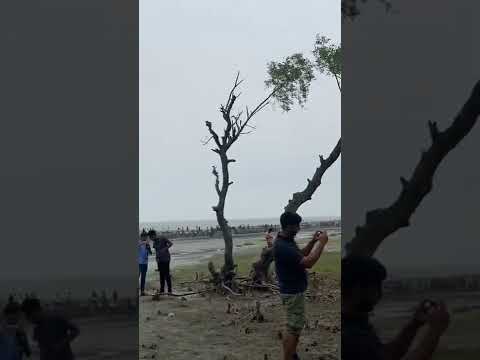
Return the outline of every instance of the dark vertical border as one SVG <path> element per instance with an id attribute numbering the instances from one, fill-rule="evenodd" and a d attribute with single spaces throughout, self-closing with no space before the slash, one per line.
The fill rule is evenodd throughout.
<path id="1" fill-rule="evenodd" d="M 475 165 L 480 143 L 480 126 L 477 119 L 480 105 L 480 87 L 474 88 L 480 78 L 480 43 L 477 38 L 480 28 L 475 16 L 480 8 L 478 2 L 392 1 L 386 8 L 382 1 L 371 0 L 364 3 L 357 0 L 359 13 L 353 22 L 345 19 L 342 28 L 342 45 L 344 49 L 344 66 L 342 100 L 342 214 L 344 243 L 356 238 L 351 248 L 359 250 L 378 238 L 378 234 L 388 235 L 374 254 L 387 268 L 388 277 L 384 285 L 384 295 L 370 320 L 378 328 L 378 335 L 385 341 L 391 340 L 408 320 L 413 305 L 425 298 L 446 302 L 451 314 L 451 324 L 443 336 L 437 351 L 439 358 L 476 358 L 480 350 L 470 330 L 476 328 L 475 318 L 479 304 L 475 292 L 480 289 L 480 272 L 478 230 L 479 167 Z M 342 303 L 348 298 L 343 292 Z M 344 355 L 350 350 L 342 349 Z"/>
<path id="2" fill-rule="evenodd" d="M 57 306 L 79 324 L 82 334 L 73 345 L 78 358 L 102 359 L 102 354 L 113 353 L 117 359 L 132 359 L 138 356 L 138 324 L 136 310 L 127 305 L 127 297 L 135 306 L 137 269 L 135 247 L 138 225 L 138 0 L 23 1 L 7 0 L 0 3 L 0 34 L 2 49 L 0 60 L 0 87 L 2 128 L 0 132 L 0 202 L 2 247 L 0 251 L 2 304 L 9 292 L 35 292 L 45 305 L 57 296 L 63 304 Z M 119 303 L 110 309 L 88 310 L 86 300 L 94 289 L 100 295 L 105 289 L 110 302 L 113 290 L 118 291 Z M 67 307 L 64 293 L 69 290 L 72 303 Z"/>

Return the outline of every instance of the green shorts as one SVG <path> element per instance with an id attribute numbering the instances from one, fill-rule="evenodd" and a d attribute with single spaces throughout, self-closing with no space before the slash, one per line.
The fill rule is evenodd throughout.
<path id="1" fill-rule="evenodd" d="M 286 326 L 289 333 L 295 336 L 299 336 L 305 325 L 305 297 L 303 292 L 298 294 L 281 294 L 282 303 L 285 308 L 286 312 L 287 323 Z"/>

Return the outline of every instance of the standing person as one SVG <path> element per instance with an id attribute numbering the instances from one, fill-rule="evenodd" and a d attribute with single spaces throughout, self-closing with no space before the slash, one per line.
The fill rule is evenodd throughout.
<path id="1" fill-rule="evenodd" d="M 295 236 L 299 232 L 302 219 L 298 214 L 286 212 L 281 215 L 280 220 L 282 230 L 278 234 L 273 246 L 273 253 L 275 264 L 275 270 L 279 282 L 280 294 L 286 313 L 287 321 L 286 330 L 286 334 L 283 338 L 283 346 L 284 360 L 300 359 L 296 351 L 298 345 L 301 332 L 305 324 L 305 292 L 308 286 L 308 278 L 307 269 L 313 267 L 320 257 L 325 246 L 328 241 L 328 237 L 326 233 L 319 231 L 316 232 L 313 237 L 303 249 L 300 249 L 295 241 Z"/>
<path id="2" fill-rule="evenodd" d="M 160 293 L 164 293 L 165 289 L 165 283 L 166 283 L 169 294 L 172 294 L 172 287 L 170 271 L 170 265 L 171 257 L 169 249 L 174 244 L 165 237 L 157 237 L 156 231 L 152 230 L 151 233 L 151 238 L 154 237 L 154 246 L 156 254 L 157 265 L 160 272 Z"/>
<path id="3" fill-rule="evenodd" d="M 271 227 L 270 227 L 265 236 L 265 238 L 267 243 L 267 247 L 270 248 L 273 246 L 274 235 L 273 234 L 274 229 Z"/>
<path id="4" fill-rule="evenodd" d="M 38 299 L 28 298 L 22 303 L 22 310 L 25 314 L 27 319 L 34 325 L 34 334 L 33 338 L 38 344 L 40 352 L 40 360 L 73 360 L 74 356 L 71 347 L 71 342 L 79 336 L 79 329 L 73 323 L 62 316 L 54 314 L 48 314 L 44 312 Z"/>
<path id="5" fill-rule="evenodd" d="M 342 307 L 341 313 L 342 319 L 342 360 L 366 359 L 377 360 L 424 360 L 431 359 L 441 337 L 449 326 L 450 316 L 445 305 L 426 300 L 421 302 L 411 318 L 394 339 L 388 343 L 383 344 L 369 320 L 369 316 L 381 299 L 383 283 L 387 275 L 385 267 L 377 260 L 371 257 L 355 256 L 346 256 L 342 261 L 341 267 L 342 271 L 341 277 Z M 410 349 L 420 329 L 426 325 L 426 330 L 413 349 Z"/>
<path id="6" fill-rule="evenodd" d="M 145 233 L 141 233 L 141 238 L 139 242 L 138 253 L 139 272 L 140 280 L 140 296 L 145 296 L 145 288 L 146 276 L 148 268 L 148 257 L 151 253 L 151 249 L 148 243 L 148 238 Z"/>
<path id="7" fill-rule="evenodd" d="M 16 345 L 17 349 L 18 359 L 22 360 L 24 355 L 30 358 L 31 354 L 31 351 L 27 335 L 23 329 L 20 325 L 21 313 L 21 306 L 17 302 L 11 301 L 5 307 L 3 312 L 5 320 L 7 333 L 8 333 L 15 338 Z"/>

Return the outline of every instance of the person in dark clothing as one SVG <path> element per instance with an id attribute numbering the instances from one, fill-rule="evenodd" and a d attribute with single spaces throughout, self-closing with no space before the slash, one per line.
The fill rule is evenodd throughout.
<path id="1" fill-rule="evenodd" d="M 382 343 L 374 328 L 370 323 L 369 316 L 382 297 L 382 285 L 387 275 L 385 267 L 377 260 L 371 257 L 353 256 L 348 256 L 342 259 L 341 289 L 342 295 L 342 343 L 342 360 L 366 359 L 375 360 L 425 360 L 430 359 L 438 344 L 440 338 L 449 325 L 449 314 L 444 304 L 424 300 L 419 304 L 410 320 L 393 341 L 386 343 Z M 411 351 L 410 348 L 420 328 L 426 326 L 427 330 Z"/>
<path id="2" fill-rule="evenodd" d="M 153 246 L 155 250 L 157 249 L 158 245 L 159 239 L 155 230 L 152 229 L 148 231 L 147 236 L 153 243 Z M 161 271 L 160 270 L 159 265 L 157 260 L 157 269 L 154 270 L 157 272 Z"/>
<path id="3" fill-rule="evenodd" d="M 27 335 L 23 329 L 20 325 L 21 313 L 21 306 L 16 302 L 10 301 L 5 307 L 3 312 L 6 324 L 6 328 L 7 332 L 14 336 L 16 342 L 16 346 L 19 360 L 22 360 L 24 356 L 29 357 L 31 356 L 31 350 Z"/>
<path id="4" fill-rule="evenodd" d="M 22 310 L 25 314 L 27 319 L 34 325 L 34 331 L 33 338 L 38 344 L 40 352 L 40 360 L 73 360 L 74 356 L 70 345 L 73 340 L 77 338 L 80 332 L 77 326 L 62 316 L 54 314 L 49 314 L 44 312 L 38 299 L 28 298 L 22 304 Z"/>
<path id="5" fill-rule="evenodd" d="M 295 241 L 295 236 L 299 232 L 302 219 L 298 214 L 286 212 L 280 216 L 280 221 L 282 229 L 278 234 L 273 246 L 273 255 L 275 263 L 275 269 L 279 283 L 281 299 L 286 311 L 287 319 L 287 332 L 283 339 L 283 346 L 284 360 L 300 359 L 297 353 L 297 348 L 301 332 L 305 324 L 305 292 L 308 286 L 308 278 L 307 269 L 313 267 L 320 257 L 325 246 L 328 241 L 328 237 L 326 233 L 317 231 L 307 245 L 301 250 Z"/>
<path id="6" fill-rule="evenodd" d="M 170 271 L 170 266 L 171 256 L 169 250 L 173 243 L 165 237 L 158 237 L 156 232 L 153 230 L 149 233 L 150 239 L 153 239 L 157 263 L 160 274 L 160 293 L 164 293 L 165 289 L 165 284 L 167 285 L 168 293 L 171 294 L 172 292 L 172 285 Z"/>

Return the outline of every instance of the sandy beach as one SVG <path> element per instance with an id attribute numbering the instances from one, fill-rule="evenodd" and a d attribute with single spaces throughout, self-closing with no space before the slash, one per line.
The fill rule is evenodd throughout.
<path id="1" fill-rule="evenodd" d="M 281 355 L 281 334 L 284 330 L 284 315 L 279 296 L 268 292 L 256 292 L 242 296 L 227 296 L 210 294 L 179 297 L 161 297 L 158 301 L 150 296 L 142 297 L 140 301 L 139 321 L 140 331 L 140 359 L 203 359 L 208 360 L 243 359 L 247 356 L 251 359 L 279 359 Z M 310 298 L 307 302 L 308 326 L 304 331 L 299 348 L 299 354 L 302 359 L 339 359 L 340 329 L 340 285 L 339 281 L 340 267 L 340 235 L 331 236 L 327 250 L 313 270 L 320 276 L 320 290 L 317 299 Z M 178 284 L 193 280 L 195 272 L 208 272 L 206 266 L 208 259 L 212 259 L 217 267 L 223 262 L 220 254 L 198 259 L 191 265 L 176 265 L 173 280 L 175 293 L 187 292 L 193 288 L 194 284 Z M 237 246 L 234 259 L 239 266 L 239 275 L 245 275 L 260 252 L 263 245 L 261 238 L 245 240 L 254 245 Z M 153 293 L 158 287 L 158 273 L 154 271 L 155 267 L 150 266 L 147 281 L 147 291 Z M 260 302 L 265 321 L 259 322 L 252 321 L 256 301 Z M 312 234 L 304 233 L 299 236 L 299 244 L 307 241 Z M 227 314 L 228 303 L 233 310 Z"/>

